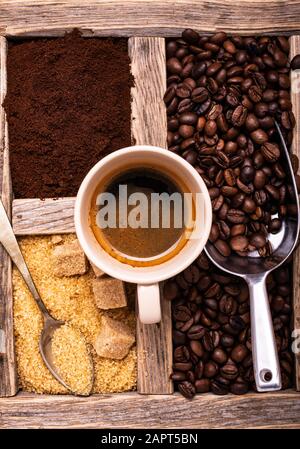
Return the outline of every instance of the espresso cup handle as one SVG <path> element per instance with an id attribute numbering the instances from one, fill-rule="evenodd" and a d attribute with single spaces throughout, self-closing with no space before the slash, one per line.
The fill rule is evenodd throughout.
<path id="1" fill-rule="evenodd" d="M 146 285 L 137 284 L 137 293 L 139 313 L 139 317 L 140 321 L 144 324 L 154 324 L 160 322 L 161 318 L 160 294 L 159 283 L 154 284 Z"/>

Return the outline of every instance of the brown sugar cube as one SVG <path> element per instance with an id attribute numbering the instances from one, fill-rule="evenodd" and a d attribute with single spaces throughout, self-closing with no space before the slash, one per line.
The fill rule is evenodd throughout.
<path id="1" fill-rule="evenodd" d="M 91 262 L 90 263 L 94 273 L 97 278 L 101 277 L 106 273 L 97 267 Z"/>
<path id="2" fill-rule="evenodd" d="M 97 335 L 95 343 L 95 348 L 98 355 L 105 358 L 122 360 L 128 353 L 131 347 L 135 341 L 135 338 L 130 329 L 127 325 L 121 322 L 103 315 L 101 325 L 102 323 L 101 332 Z"/>
<path id="3" fill-rule="evenodd" d="M 55 245 L 57 245 L 63 242 L 63 238 L 59 235 L 53 235 L 51 238 L 51 243 Z"/>
<path id="4" fill-rule="evenodd" d="M 78 239 L 74 240 L 74 241 L 57 246 L 53 250 L 53 254 L 52 258 L 53 266 L 53 271 L 55 275 L 59 277 L 68 276 L 81 275 L 86 273 L 88 266 L 86 257 L 79 244 Z"/>
<path id="5" fill-rule="evenodd" d="M 92 287 L 95 300 L 97 307 L 104 310 L 125 307 L 127 304 L 127 300 L 123 282 L 117 279 L 107 277 L 103 278 L 97 278 L 92 281 Z"/>

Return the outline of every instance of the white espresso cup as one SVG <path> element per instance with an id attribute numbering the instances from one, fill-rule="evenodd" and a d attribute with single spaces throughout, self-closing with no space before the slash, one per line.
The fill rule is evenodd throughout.
<path id="1" fill-rule="evenodd" d="M 82 248 L 89 260 L 97 267 L 107 274 L 123 281 L 137 284 L 137 292 L 139 312 L 139 318 L 143 324 L 153 324 L 159 322 L 161 318 L 160 295 L 159 283 L 179 273 L 189 266 L 201 253 L 208 239 L 212 221 L 212 211 L 211 202 L 207 188 L 201 177 L 195 169 L 181 157 L 167 150 L 157 147 L 145 145 L 138 145 L 121 149 L 110 154 L 97 163 L 88 173 L 80 186 L 75 203 L 75 223 L 76 233 Z M 185 185 L 193 195 L 200 194 L 202 203 L 201 212 L 197 216 L 197 208 L 194 222 L 197 223 L 197 237 L 192 230 L 184 246 L 171 258 L 159 264 L 150 266 L 133 266 L 122 262 L 115 258 L 105 251 L 96 239 L 89 222 L 90 212 L 93 194 L 99 186 L 112 172 L 120 174 L 129 166 L 150 166 L 163 173 L 173 173 L 175 179 Z"/>

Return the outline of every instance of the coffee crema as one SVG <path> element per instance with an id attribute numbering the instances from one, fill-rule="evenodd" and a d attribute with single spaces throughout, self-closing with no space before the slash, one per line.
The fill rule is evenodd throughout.
<path id="1" fill-rule="evenodd" d="M 158 265 L 174 257 L 186 244 L 193 229 L 193 223 L 195 216 L 194 200 L 190 205 L 185 203 L 184 193 L 190 193 L 186 187 L 171 174 L 161 172 L 159 168 L 143 166 L 144 167 L 127 167 L 119 174 L 113 173 L 102 182 L 96 189 L 92 197 L 89 220 L 94 236 L 103 249 L 109 254 L 121 262 L 137 267 Z"/>

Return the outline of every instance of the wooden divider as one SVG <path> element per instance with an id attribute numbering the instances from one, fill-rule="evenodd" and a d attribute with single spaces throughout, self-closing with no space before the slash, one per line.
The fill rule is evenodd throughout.
<path id="1" fill-rule="evenodd" d="M 290 391 L 262 393 L 251 392 L 245 395 L 237 396 L 230 394 L 226 396 L 220 396 L 210 393 L 197 395 L 191 402 L 178 393 L 163 396 L 151 395 L 140 395 L 134 392 L 99 395 L 83 398 L 67 395 L 40 395 L 25 393 L 20 393 L 14 398 L 5 398 L 0 400 L 1 413 L 0 418 L 0 428 L 77 428 L 112 429 L 117 428 L 130 429 L 141 428 L 145 429 L 156 428 L 172 429 L 181 428 L 201 429 L 220 428 L 265 428 L 300 428 L 300 409 L 299 392 Z M 198 443 L 200 448 L 202 439 Z"/>
<path id="2" fill-rule="evenodd" d="M 129 54 L 131 61 L 131 70 L 135 80 L 135 85 L 132 89 L 132 137 L 135 144 L 148 144 L 166 148 L 167 122 L 165 106 L 163 102 L 163 97 L 166 87 L 166 73 L 165 40 L 161 38 L 141 37 L 133 37 L 128 40 Z M 159 324 L 149 325 L 143 325 L 138 319 L 137 324 L 137 345 L 138 377 L 137 388 L 139 393 L 148 394 L 169 394 L 173 392 L 173 384 L 170 378 L 172 367 L 172 335 L 171 308 L 170 303 L 161 299 L 162 319 Z"/>
<path id="3" fill-rule="evenodd" d="M 295 34 L 300 31 L 299 12 L 300 4 L 299 0 L 196 0 L 101 0 L 91 0 L 87 1 L 77 0 L 49 0 L 45 1 L 29 0 L 0 0 L 0 34 L 18 36 L 52 36 L 63 35 L 65 31 L 78 26 L 87 36 L 178 36 L 184 28 L 189 27 L 204 33 L 223 30 L 233 34 L 242 34 L 246 35 L 267 33 L 282 34 L 286 33 Z"/>
<path id="4" fill-rule="evenodd" d="M 291 95 L 293 110 L 296 120 L 296 125 L 294 131 L 292 149 L 292 153 L 296 154 L 300 160 L 300 70 L 291 72 Z M 300 246 L 295 251 L 293 261 L 293 281 L 294 293 L 293 297 L 294 305 L 294 328 L 295 332 L 299 337 L 300 333 L 300 275 L 299 277 L 300 269 Z M 292 59 L 295 55 L 300 53 L 300 36 L 292 36 L 290 39 L 291 50 L 290 48 L 290 58 Z M 296 374 L 295 378 L 297 390 L 300 390 L 300 353 L 295 354 Z"/>
<path id="5" fill-rule="evenodd" d="M 24 235 L 43 235 L 75 232 L 74 219 L 74 213 L 75 197 L 67 197 L 55 199 L 49 198 L 43 200 L 35 198 L 33 199 L 21 199 L 13 200 L 12 207 L 12 222 L 14 233 L 19 236 Z"/>
<path id="6" fill-rule="evenodd" d="M 11 261 L 3 247 L 0 244 L 0 342 L 2 340 L 0 356 L 0 396 L 11 396 L 16 394 L 17 390 L 17 380 L 14 347 L 13 314 L 12 285 L 11 272 Z M 2 103 L 6 94 L 7 82 L 6 62 L 7 44 L 5 37 L 0 37 L 0 192 L 3 204 L 9 216 L 11 216 L 11 209 L 12 193 L 10 175 L 8 151 L 8 130 L 6 118 Z"/>

